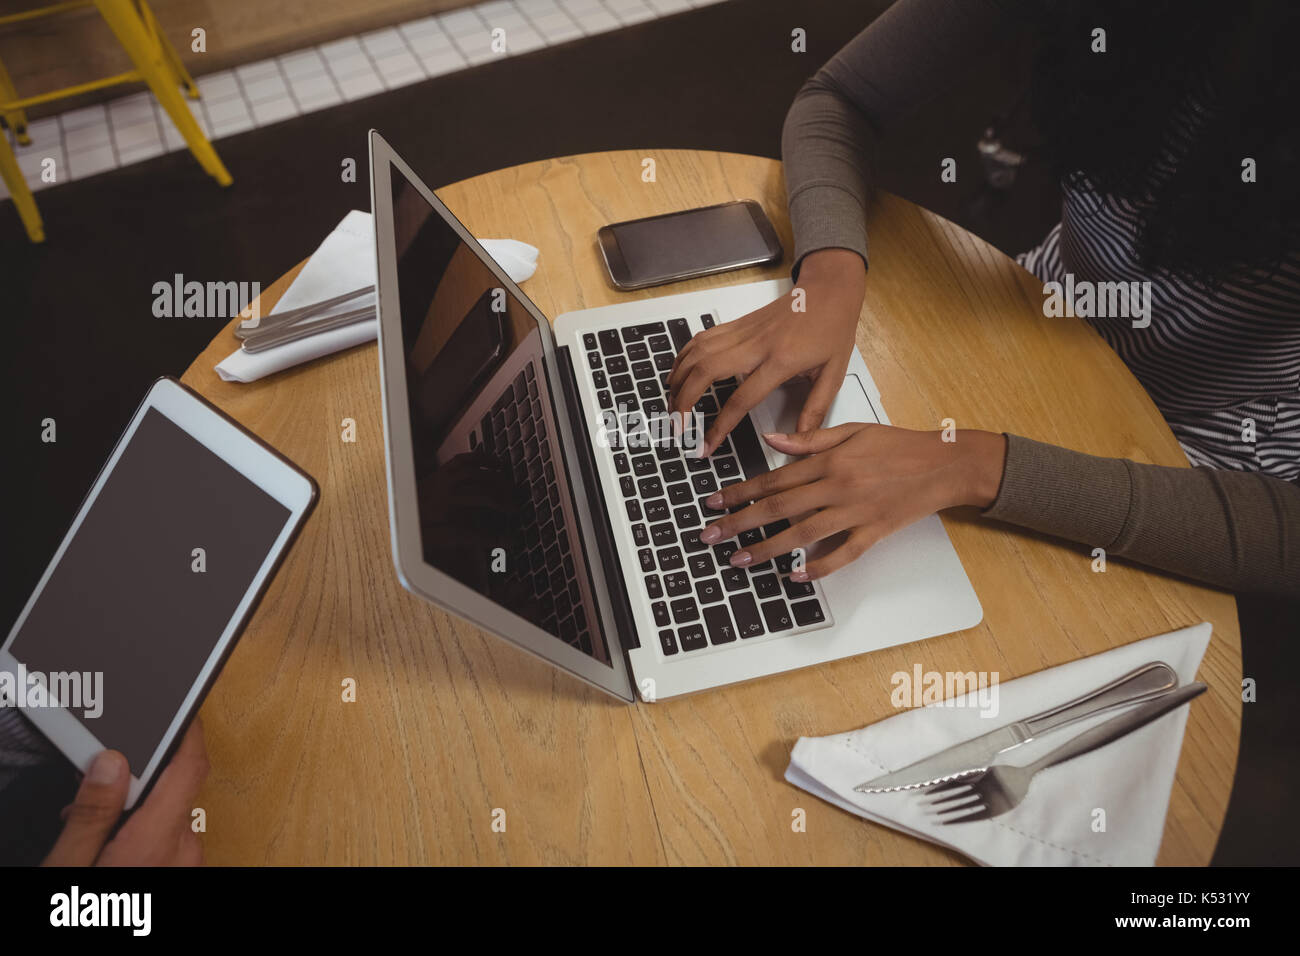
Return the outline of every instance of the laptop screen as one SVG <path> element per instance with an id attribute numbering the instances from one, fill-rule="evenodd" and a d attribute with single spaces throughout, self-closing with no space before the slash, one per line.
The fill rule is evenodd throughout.
<path id="1" fill-rule="evenodd" d="M 610 665 L 610 651 L 601 633 L 553 416 L 543 357 L 543 341 L 536 320 L 408 180 L 393 169 L 391 188 L 400 317 L 423 558 L 427 563 L 597 661 Z"/>

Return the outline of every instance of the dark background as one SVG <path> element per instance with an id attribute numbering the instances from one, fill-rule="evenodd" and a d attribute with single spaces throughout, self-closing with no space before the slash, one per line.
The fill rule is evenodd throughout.
<path id="1" fill-rule="evenodd" d="M 0 321 L 3 331 L 4 467 L 0 470 L 5 572 L 0 582 L 0 621 L 7 631 L 66 529 L 83 495 L 150 382 L 160 374 L 180 375 L 225 323 L 221 320 L 152 318 L 152 285 L 179 272 L 188 278 L 270 282 L 307 255 L 351 208 L 369 208 L 365 133 L 376 127 L 434 188 L 487 171 L 552 156 L 625 148 L 700 148 L 779 157 L 783 115 L 803 80 L 889 4 L 835 0 L 734 0 L 721 4 L 460 72 L 217 141 L 217 149 L 236 180 L 231 189 L 218 189 L 185 151 L 36 194 L 49 237 L 43 246 L 28 244 L 11 203 L 0 206 Z M 965 226 L 1012 255 L 1034 245 L 1059 218 L 1059 194 L 1049 175 L 1032 161 L 1011 191 L 995 194 L 977 177 L 976 141 L 986 125 L 1021 99 L 1034 46 L 1028 35 L 888 136 L 881 158 L 881 185 Z M 1259 701 L 1246 706 L 1239 774 L 1215 863 L 1300 863 L 1300 826 L 1285 822 L 1300 790 L 1292 735 L 1300 710 L 1290 686 L 1300 660 L 1294 641 L 1298 609 L 1278 602 L 1240 601 L 1246 673 L 1259 681 Z M 1034 132 L 1013 120 L 1006 139 L 1018 147 L 1032 146 Z M 939 160 L 957 157 L 958 183 L 939 183 Z M 790 52 L 790 31 L 797 26 L 807 30 L 807 53 Z M 41 419 L 57 419 L 58 443 L 39 441 Z M 357 183 L 339 182 L 344 157 L 357 159 Z"/>

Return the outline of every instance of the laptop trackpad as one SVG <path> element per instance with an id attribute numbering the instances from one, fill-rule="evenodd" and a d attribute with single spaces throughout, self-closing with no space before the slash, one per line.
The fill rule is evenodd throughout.
<path id="1" fill-rule="evenodd" d="M 750 413 L 770 467 L 777 468 L 794 459 L 775 451 L 760 438 L 763 434 L 772 432 L 789 434 L 796 431 L 799 416 L 813 384 L 805 380 L 797 380 L 778 388 Z M 856 374 L 849 373 L 846 377 L 821 427 L 827 428 L 850 422 L 863 422 L 874 423 L 879 421 L 860 379 Z"/>

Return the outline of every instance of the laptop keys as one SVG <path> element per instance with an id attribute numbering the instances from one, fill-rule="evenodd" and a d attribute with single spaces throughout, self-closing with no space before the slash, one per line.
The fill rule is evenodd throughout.
<path id="1" fill-rule="evenodd" d="M 782 579 L 782 583 L 785 591 L 786 597 L 792 600 L 812 596 L 815 592 L 811 582 L 797 582 L 787 577 Z"/>
<path id="2" fill-rule="evenodd" d="M 728 592 L 732 592 L 747 588 L 748 584 L 748 577 L 743 569 L 733 567 L 723 568 L 721 576 L 725 587 Z"/>
<path id="3" fill-rule="evenodd" d="M 697 554 L 692 554 L 687 560 L 687 565 L 691 573 L 692 577 L 697 578 L 712 575 L 715 569 L 713 560 L 708 552 L 704 552 Z"/>
<path id="4" fill-rule="evenodd" d="M 711 643 L 716 645 L 733 642 L 738 638 L 732 623 L 727 607 L 723 604 L 705 606 L 704 617 Z"/>
<path id="5" fill-rule="evenodd" d="M 697 598 L 702 605 L 722 601 L 724 596 L 723 592 L 719 583 L 716 579 L 710 579 L 697 582 L 695 589 Z"/>
<path id="6" fill-rule="evenodd" d="M 684 563 L 684 559 L 681 550 L 675 547 L 662 549 L 657 552 L 658 566 L 661 571 L 669 571 L 678 569 L 683 567 Z"/>
<path id="7" fill-rule="evenodd" d="M 688 652 L 708 647 L 708 641 L 705 635 L 704 628 L 700 625 L 691 625 L 678 629 L 677 636 L 683 649 Z"/>
<path id="8" fill-rule="evenodd" d="M 674 622 L 679 624 L 699 619 L 699 610 L 695 601 L 688 596 L 671 602 L 671 609 Z"/>
<path id="9" fill-rule="evenodd" d="M 770 631 L 779 631 L 791 628 L 793 624 L 784 601 L 778 600 L 764 602 L 761 606 L 764 619 Z"/>
<path id="10" fill-rule="evenodd" d="M 680 441 L 659 430 L 658 419 L 667 413 L 666 381 L 678 351 L 692 338 L 688 319 L 680 318 L 582 334 L 598 403 L 619 416 L 612 452 L 638 561 L 664 657 L 826 623 L 827 611 L 813 584 L 789 580 L 795 557 L 785 554 L 746 569 L 730 567 L 730 557 L 788 529 L 786 520 L 747 530 L 711 548 L 700 540 L 701 524 L 728 512 L 704 504 L 713 492 L 769 470 L 751 420 L 745 418 L 706 460 L 683 453 Z M 477 441 L 484 449 L 520 458 L 541 494 L 539 508 L 546 511 L 558 496 L 554 470 L 540 425 L 541 409 L 531 365 L 505 391 L 481 425 Z M 522 572 L 536 571 L 545 590 L 550 578 L 566 576 L 575 565 L 565 546 L 559 559 L 543 543 Z M 694 409 L 708 428 L 737 387 L 735 378 L 718 381 L 698 400 Z M 585 638 L 590 643 L 585 620 L 577 624 L 577 593 L 571 600 L 544 608 L 576 646 Z M 699 322 L 706 330 L 716 324 L 712 314 L 699 314 Z M 540 460 L 538 441 L 548 454 Z"/>
<path id="11" fill-rule="evenodd" d="M 749 593 L 740 593 L 731 596 L 729 600 L 735 619 L 739 636 L 743 639 L 753 638 L 763 634 L 764 630 L 757 604 L 753 595 Z"/>
<path id="12" fill-rule="evenodd" d="M 672 523 L 668 522 L 651 526 L 650 533 L 652 539 L 655 546 L 660 547 L 672 544 L 677 541 L 677 534 L 676 529 Z"/>
<path id="13" fill-rule="evenodd" d="M 792 609 L 796 621 L 801 627 L 824 622 L 825 616 L 819 601 L 814 599 L 793 604 Z"/>
<path id="14" fill-rule="evenodd" d="M 668 331 L 672 338 L 676 351 L 680 351 L 689 341 L 692 336 L 686 318 L 675 318 L 668 321 Z"/>
<path id="15" fill-rule="evenodd" d="M 663 582 L 666 593 L 669 597 L 677 597 L 691 592 L 691 584 L 688 574 L 681 572 L 676 572 L 664 575 Z"/>
<path id="16" fill-rule="evenodd" d="M 700 540 L 700 529 L 693 530 L 682 532 L 681 537 L 681 542 L 684 549 L 688 554 L 699 551 L 708 549 L 708 545 Z"/>

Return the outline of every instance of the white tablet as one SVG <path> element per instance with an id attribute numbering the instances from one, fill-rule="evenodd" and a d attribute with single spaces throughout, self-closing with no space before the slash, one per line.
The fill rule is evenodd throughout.
<path id="1" fill-rule="evenodd" d="M 16 706 L 83 772 L 103 749 L 117 749 L 127 757 L 132 777 L 126 807 L 133 807 L 179 741 L 289 545 L 315 503 L 318 489 L 311 478 L 229 417 L 173 378 L 155 382 L 100 472 L 59 547 L 0 649 L 0 706 Z"/>

